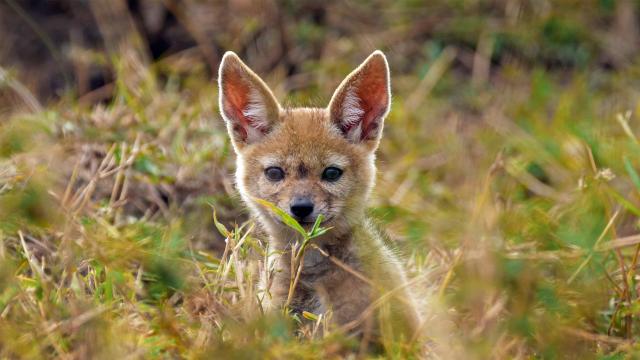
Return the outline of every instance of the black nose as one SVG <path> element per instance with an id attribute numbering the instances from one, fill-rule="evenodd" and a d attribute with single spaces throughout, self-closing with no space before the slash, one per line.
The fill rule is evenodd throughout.
<path id="1" fill-rule="evenodd" d="M 291 205 L 290 209 L 292 214 L 298 218 L 302 219 L 309 215 L 313 212 L 314 206 L 310 199 L 306 198 L 299 199 L 295 199 Z"/>

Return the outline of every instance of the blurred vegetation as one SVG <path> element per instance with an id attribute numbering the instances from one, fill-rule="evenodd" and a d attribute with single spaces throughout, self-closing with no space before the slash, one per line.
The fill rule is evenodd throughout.
<path id="1" fill-rule="evenodd" d="M 634 0 L 468 0 L 340 2 L 336 1 L 66 1 L 4 0 L 0 2 L 0 238 L 0 357 L 7 358 L 338 358 L 358 355 L 359 343 L 327 328 L 320 314 L 309 314 L 312 323 L 301 324 L 300 318 L 262 316 L 254 285 L 266 247 L 264 237 L 249 219 L 233 187 L 233 154 L 217 109 L 215 71 L 224 50 L 234 50 L 268 82 L 285 104 L 324 106 L 340 80 L 375 48 L 385 51 L 391 63 L 394 100 L 379 153 L 379 175 L 370 213 L 391 232 L 419 289 L 429 318 L 425 326 L 443 358 L 634 358 L 640 356 L 640 276 L 637 272 L 640 249 L 640 107 L 640 53 L 639 2 Z M 369 354 L 373 357 L 413 357 L 399 344 L 397 353 Z"/>

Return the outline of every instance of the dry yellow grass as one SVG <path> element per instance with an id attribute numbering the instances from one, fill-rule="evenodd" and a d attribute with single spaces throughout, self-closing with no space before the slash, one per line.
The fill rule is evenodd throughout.
<path id="1" fill-rule="evenodd" d="M 391 62 L 394 100 L 380 148 L 378 181 L 369 213 L 389 231 L 430 316 L 424 327 L 433 340 L 429 348 L 447 358 L 620 358 L 638 356 L 638 273 L 640 198 L 638 100 L 638 64 L 634 55 L 611 58 L 610 40 L 617 30 L 615 6 L 602 1 L 583 7 L 564 0 L 539 9 L 536 2 L 522 1 L 516 10 L 507 2 L 463 4 L 436 2 L 429 8 L 401 1 L 383 11 L 363 4 L 329 5 L 316 9 L 306 3 L 267 7 L 262 15 L 235 2 L 237 14 L 214 39 L 220 47 L 241 52 L 248 63 L 257 68 L 284 102 L 322 105 L 348 70 L 374 48 L 384 48 Z M 98 51 L 69 52 L 112 70 L 114 81 L 78 96 L 70 92 L 53 101 L 43 102 L 30 92 L 38 69 L 2 64 L 0 101 L 0 358 L 337 358 L 355 356 L 409 358 L 419 356 L 409 344 L 400 344 L 390 353 L 375 353 L 326 325 L 325 315 L 307 314 L 313 324 L 304 326 L 292 316 L 263 317 L 255 281 L 268 246 L 240 203 L 233 186 L 233 157 L 217 107 L 215 84 L 206 66 L 216 66 L 217 47 L 191 48 L 155 61 L 124 51 L 106 56 Z M 190 26 L 197 39 L 207 39 L 206 26 Z M 269 47 L 284 32 L 289 49 Z M 325 12 L 321 21 L 305 14 Z"/>

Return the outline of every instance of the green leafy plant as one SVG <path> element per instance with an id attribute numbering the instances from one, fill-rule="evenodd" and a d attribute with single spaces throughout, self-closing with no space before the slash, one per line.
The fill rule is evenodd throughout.
<path id="1" fill-rule="evenodd" d="M 274 213 L 288 226 L 299 234 L 301 238 L 293 241 L 291 247 L 291 259 L 292 269 L 289 289 L 284 308 L 286 312 L 289 306 L 299 280 L 304 264 L 304 254 L 311 240 L 326 233 L 332 228 L 323 228 L 319 225 L 323 222 L 323 215 L 321 214 L 317 217 L 313 225 L 309 231 L 305 230 L 296 220 L 285 211 L 281 209 L 272 203 L 262 199 L 253 199 L 258 203 Z"/>

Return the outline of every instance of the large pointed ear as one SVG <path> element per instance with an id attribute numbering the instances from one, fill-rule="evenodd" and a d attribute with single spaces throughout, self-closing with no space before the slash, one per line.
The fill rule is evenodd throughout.
<path id="1" fill-rule="evenodd" d="M 235 53 L 229 51 L 225 53 L 220 64 L 218 81 L 219 87 L 219 103 L 221 114 L 227 124 L 228 130 L 236 149 L 240 149 L 246 145 L 260 141 L 263 137 L 271 131 L 279 116 L 280 106 L 269 88 L 248 66 L 243 63 Z"/>
<path id="2" fill-rule="evenodd" d="M 371 54 L 368 58 L 343 81 L 333 95 L 329 105 L 331 119 L 350 142 L 357 143 L 363 143 L 372 149 L 376 148 L 382 132 L 384 119 L 389 111 L 390 107 L 390 79 L 389 70 L 386 58 L 382 52 L 378 50 Z"/>

